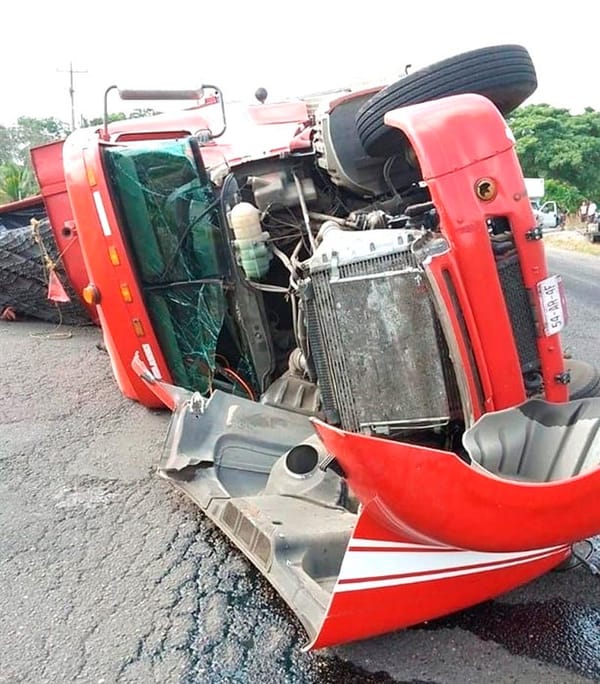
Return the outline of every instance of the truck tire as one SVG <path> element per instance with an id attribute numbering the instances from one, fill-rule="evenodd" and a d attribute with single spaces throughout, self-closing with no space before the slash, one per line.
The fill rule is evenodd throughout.
<path id="1" fill-rule="evenodd" d="M 499 45 L 482 48 L 457 55 L 433 64 L 417 71 L 388 86 L 369 99 L 357 113 L 356 121 L 359 138 L 368 154 L 377 157 L 385 157 L 400 152 L 406 143 L 400 132 L 385 125 L 383 119 L 385 113 L 396 108 L 458 94 L 475 93 L 489 98 L 504 116 L 512 111 L 534 92 L 537 86 L 535 67 L 527 50 L 520 45 Z"/>
<path id="2" fill-rule="evenodd" d="M 596 397 L 600 396 L 600 373 L 597 368 L 592 365 L 582 361 L 574 359 L 571 359 L 566 362 L 566 367 L 570 370 L 571 378 L 569 385 L 569 397 L 571 400 L 589 397 Z"/>
<path id="3" fill-rule="evenodd" d="M 6 307 L 14 308 L 18 316 L 37 319 L 51 323 L 75 325 L 90 324 L 89 316 L 70 285 L 64 272 L 59 265 L 55 270 L 72 301 L 64 303 L 57 303 L 47 299 L 48 288 L 47 275 L 42 250 L 30 226 L 0 231 L 0 312 Z M 58 259 L 57 250 L 49 222 L 45 220 L 38 224 L 38 234 L 49 256 L 55 263 Z"/>

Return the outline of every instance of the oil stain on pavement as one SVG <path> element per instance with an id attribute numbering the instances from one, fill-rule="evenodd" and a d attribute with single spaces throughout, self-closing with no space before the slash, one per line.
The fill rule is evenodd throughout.
<path id="1" fill-rule="evenodd" d="M 556 665 L 596 680 L 600 679 L 600 610 L 593 607 L 574 604 L 558 598 L 552 601 L 517 604 L 508 604 L 497 601 L 492 601 L 456 615 L 430 623 L 429 629 L 456 627 L 469 631 L 484 640 L 491 640 L 501 645 L 514 655 L 532 658 Z"/>

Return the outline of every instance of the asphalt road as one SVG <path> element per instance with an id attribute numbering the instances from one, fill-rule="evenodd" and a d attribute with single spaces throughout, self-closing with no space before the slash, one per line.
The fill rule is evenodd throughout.
<path id="1" fill-rule="evenodd" d="M 52 328 L 41 323 L 0 324 L 0 682 L 184 682 L 270 682 L 326 683 L 349 682 L 420 682 L 425 683 L 538 682 L 562 684 L 600 680 L 600 580 L 582 568 L 548 575 L 497 600 L 420 627 L 314 654 L 302 653 L 303 632 L 270 587 L 186 499 L 153 474 L 169 415 L 147 410 L 121 397 L 112 379 L 107 355 L 95 348 L 101 334 L 94 328 L 60 328 L 68 337 L 45 336 Z M 600 262 L 594 257 L 551 251 L 551 268 L 564 273 L 572 320 L 563 338 L 575 356 L 593 362 L 600 337 Z"/>

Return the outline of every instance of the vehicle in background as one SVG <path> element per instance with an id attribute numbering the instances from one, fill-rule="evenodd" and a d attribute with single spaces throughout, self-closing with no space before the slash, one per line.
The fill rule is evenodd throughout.
<path id="1" fill-rule="evenodd" d="M 545 194 L 545 178 L 535 178 L 525 177 L 524 180 L 527 194 L 534 208 L 539 208 Z"/>
<path id="2" fill-rule="evenodd" d="M 524 178 L 526 188 L 535 218 L 537 227 L 544 229 L 551 229 L 558 228 L 564 224 L 565 216 L 555 201 L 543 201 L 545 194 L 545 178 Z"/>
<path id="3" fill-rule="evenodd" d="M 70 263 L 69 258 L 63 258 L 67 252 L 60 249 L 48 220 L 47 204 L 42 194 L 21 200 L 0 205 L 0 320 L 16 320 L 21 317 L 34 318 L 48 322 L 78 325 L 86 323 L 94 312 L 90 310 L 86 314 L 81 294 L 71 273 L 67 274 L 66 264 Z M 75 261 L 83 272 L 82 281 L 86 278 L 80 251 Z M 62 160 L 54 166 L 62 173 Z"/>
<path id="4" fill-rule="evenodd" d="M 596 211 L 591 219 L 586 223 L 584 232 L 586 237 L 591 243 L 600 242 L 600 211 Z"/>
<path id="5" fill-rule="evenodd" d="M 44 201 L 42 195 L 39 195 L 0 205 L 0 228 L 10 230 L 29 225 L 31 219 L 42 220 L 47 217 Z"/>
<path id="6" fill-rule="evenodd" d="M 549 229 L 560 228 L 564 223 L 565 217 L 564 212 L 562 212 L 555 201 L 550 200 L 543 203 L 536 209 L 534 209 L 534 214 L 536 218 L 536 222 L 537 226 L 543 229 Z"/>

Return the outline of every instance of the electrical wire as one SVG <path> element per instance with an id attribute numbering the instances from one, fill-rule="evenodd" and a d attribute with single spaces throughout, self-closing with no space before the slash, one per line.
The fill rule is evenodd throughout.
<path id="1" fill-rule="evenodd" d="M 284 294 L 289 294 L 289 288 L 281 286 L 267 284 L 263 283 L 259 283 L 255 281 L 249 280 L 244 281 L 255 289 L 264 291 L 266 292 Z"/>
<path id="2" fill-rule="evenodd" d="M 67 250 L 71 243 L 58 256 L 56 261 L 53 260 L 45 245 L 39 228 L 41 221 L 35 219 L 31 219 L 30 224 L 34 239 L 39 246 L 45 275 L 46 283 L 49 287 L 50 279 L 50 274 L 57 269 L 57 267 L 61 260 L 62 256 Z M 57 302 L 52 302 L 57 309 L 59 320 L 53 331 L 42 333 L 30 333 L 29 336 L 33 338 L 54 340 L 61 339 L 68 339 L 72 338 L 72 332 L 68 331 L 62 332 L 58 332 L 63 325 L 63 317 L 61 308 Z"/>
<path id="3" fill-rule="evenodd" d="M 216 371 L 231 380 L 232 379 L 241 386 L 253 401 L 256 401 L 256 396 L 253 390 L 247 382 L 237 373 L 230 368 L 226 367 L 217 366 Z"/>
<path id="4" fill-rule="evenodd" d="M 390 172 L 394 162 L 398 159 L 398 155 L 395 155 L 388 158 L 384 163 L 382 172 L 384 180 L 390 191 L 395 197 L 401 198 L 391 179 Z"/>
<path id="5" fill-rule="evenodd" d="M 312 231 L 308 214 L 308 210 L 300 179 L 294 172 L 293 176 L 299 199 L 303 219 L 306 229 L 307 236 L 309 241 L 311 254 L 315 252 L 317 247 L 315 239 Z"/>
<path id="6" fill-rule="evenodd" d="M 301 349 L 300 339 L 299 332 L 299 319 L 298 306 L 295 294 L 291 292 L 290 300 L 292 319 L 292 325 L 295 342 L 297 347 Z"/>

